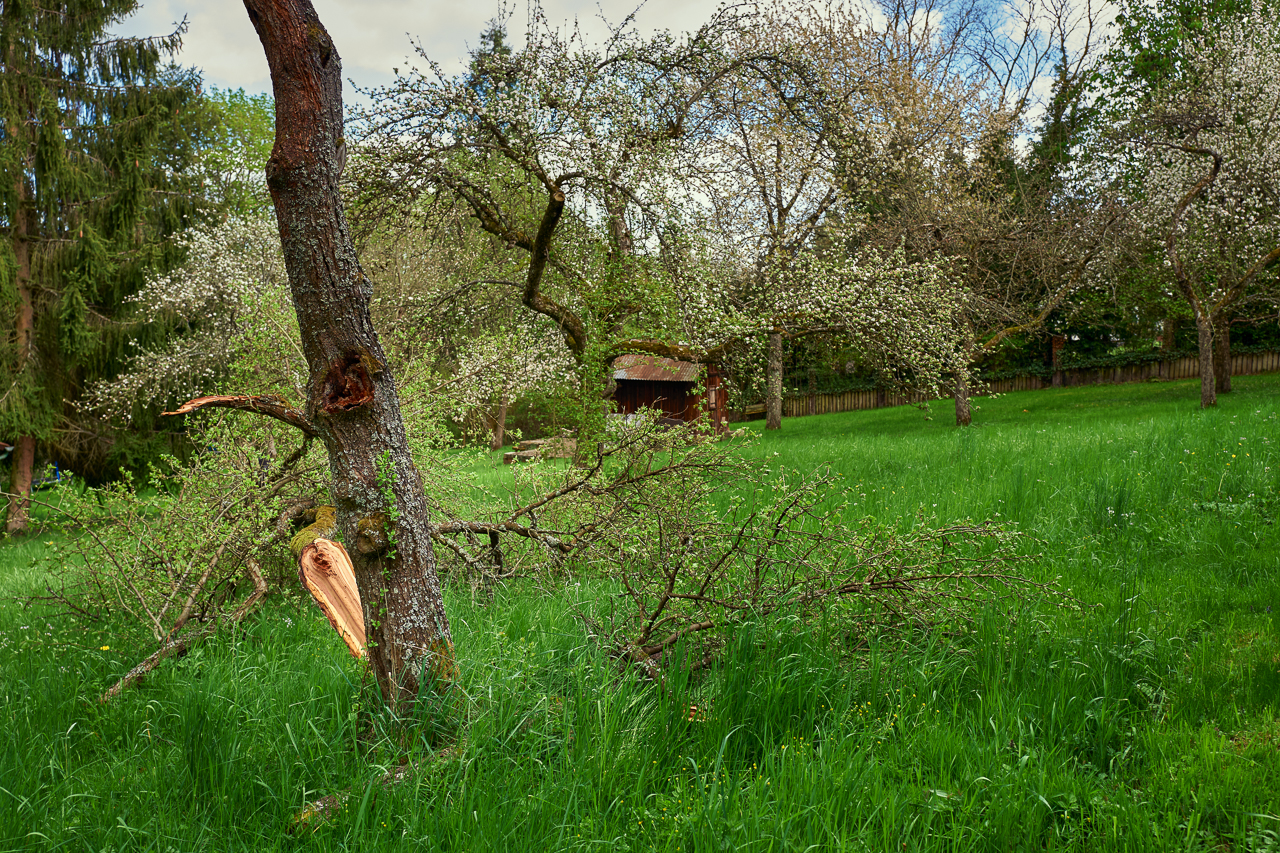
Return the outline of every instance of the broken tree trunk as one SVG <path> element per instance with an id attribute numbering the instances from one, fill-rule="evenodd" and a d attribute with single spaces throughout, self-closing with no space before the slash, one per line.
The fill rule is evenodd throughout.
<path id="1" fill-rule="evenodd" d="M 269 62 L 276 108 L 276 140 L 266 168 L 310 380 L 304 412 L 259 411 L 313 431 L 328 450 L 338 530 L 348 545 L 367 634 L 367 656 L 383 697 L 397 711 L 408 711 L 424 684 L 448 685 L 455 676 L 454 650 L 436 571 L 423 484 L 410 454 L 394 380 L 368 312 L 372 288 L 356 257 L 338 191 L 344 154 L 341 64 L 335 47 L 309 0 L 244 0 Z"/>
<path id="2" fill-rule="evenodd" d="M 353 568 L 346 549 L 339 543 L 319 538 L 304 546 L 299 555 L 299 577 L 355 658 L 365 657 L 366 634 L 362 610 Z"/>

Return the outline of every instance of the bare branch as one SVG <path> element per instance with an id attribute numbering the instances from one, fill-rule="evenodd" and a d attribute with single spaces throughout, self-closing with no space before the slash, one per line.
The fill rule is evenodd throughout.
<path id="1" fill-rule="evenodd" d="M 241 395 L 214 395 L 192 399 L 183 404 L 177 410 L 161 413 L 167 416 L 189 414 L 204 408 L 227 408 L 251 411 L 277 419 L 301 430 L 309 437 L 319 436 L 319 432 L 315 425 L 302 413 L 287 404 L 282 397 L 274 395 L 257 396 Z"/>

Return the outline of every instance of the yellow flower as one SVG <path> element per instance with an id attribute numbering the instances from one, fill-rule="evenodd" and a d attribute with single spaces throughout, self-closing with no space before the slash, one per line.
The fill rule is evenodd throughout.
<path id="1" fill-rule="evenodd" d="M 101 652 L 102 651 L 106 651 L 110 650 L 110 647 L 106 645 L 100 647 Z"/>

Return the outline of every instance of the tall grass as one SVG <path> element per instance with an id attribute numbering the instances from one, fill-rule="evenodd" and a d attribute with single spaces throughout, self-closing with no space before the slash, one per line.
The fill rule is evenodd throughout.
<path id="1" fill-rule="evenodd" d="M 745 449 L 770 467 L 837 469 L 858 498 L 850 513 L 884 521 L 997 517 L 1038 539 L 1033 575 L 1063 580 L 1082 605 L 1067 611 L 1034 601 L 1015 614 L 981 613 L 970 633 L 848 638 L 837 616 L 803 631 L 787 621 L 743 625 L 725 637 L 724 663 L 707 673 L 674 672 L 664 693 L 620 672 L 575 615 L 609 603 L 610 585 L 590 578 L 570 578 L 553 596 L 513 584 L 485 604 L 461 589 L 448 599 L 463 670 L 460 700 L 438 710 L 442 727 L 409 745 L 383 738 L 365 677 L 313 606 L 296 595 L 276 595 L 257 620 L 169 665 L 107 707 L 93 698 L 146 651 L 115 646 L 113 627 L 65 624 L 8 599 L 0 607 L 0 850 L 571 850 L 1265 850 L 1280 845 L 1280 579 L 1275 518 L 1280 507 L 1280 380 L 1246 376 L 1215 412 L 1197 412 L 1189 383 L 1041 391 L 984 401 L 974 429 L 955 430 L 948 411 L 904 408 L 797 419 Z M 43 547 L 39 538 L 4 545 L 3 588 L 20 597 L 42 581 L 29 565 Z M 343 811 L 316 829 L 289 830 L 302 804 L 341 789 L 352 792 Z M 422 770 L 402 784 L 384 788 L 377 780 L 406 757 Z"/>

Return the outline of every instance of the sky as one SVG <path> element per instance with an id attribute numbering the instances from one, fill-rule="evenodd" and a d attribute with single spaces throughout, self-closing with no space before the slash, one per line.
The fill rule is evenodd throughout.
<path id="1" fill-rule="evenodd" d="M 350 83 L 365 87 L 389 84 L 394 78 L 393 67 L 406 67 L 406 58 L 415 54 L 410 40 L 420 41 L 428 56 L 452 72 L 461 71 L 487 22 L 500 15 L 500 0 L 312 0 L 321 20 L 334 40 L 343 63 L 344 100 L 348 105 L 361 99 Z M 251 93 L 271 91 L 267 65 L 258 39 L 240 0 L 144 0 L 139 11 L 114 31 L 119 35 L 157 35 L 172 32 L 175 23 L 186 17 L 189 27 L 178 62 L 202 69 L 206 85 L 222 88 L 242 88 Z M 640 10 L 635 21 L 641 32 L 693 30 L 712 16 L 720 0 L 649 0 Z M 570 24 L 576 19 L 586 34 L 599 38 L 606 32 L 601 15 L 616 24 L 636 8 L 632 0 L 543 0 L 548 21 Z M 524 2 L 510 3 L 511 17 L 507 30 L 517 44 L 525 31 L 526 12 Z"/>

